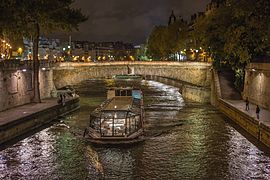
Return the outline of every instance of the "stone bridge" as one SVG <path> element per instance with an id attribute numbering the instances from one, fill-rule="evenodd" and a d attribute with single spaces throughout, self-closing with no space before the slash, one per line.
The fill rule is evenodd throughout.
<path id="1" fill-rule="evenodd" d="M 147 78 L 152 77 L 160 80 L 165 81 L 170 84 L 173 81 L 178 82 L 180 91 L 185 98 L 193 100 L 200 102 L 210 102 L 211 84 L 211 69 L 212 65 L 210 63 L 196 62 L 137 62 L 123 62 L 89 63 L 59 63 L 54 65 L 53 69 L 53 73 L 54 83 L 57 88 L 63 87 L 63 86 L 75 84 L 88 79 L 101 78 L 110 78 L 114 75 L 121 74 L 127 74 L 131 72 L 135 74 L 140 74 Z"/>

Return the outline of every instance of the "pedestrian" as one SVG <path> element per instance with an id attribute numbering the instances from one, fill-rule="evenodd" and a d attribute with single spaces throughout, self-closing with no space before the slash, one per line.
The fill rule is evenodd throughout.
<path id="1" fill-rule="evenodd" d="M 260 109 L 258 105 L 257 104 L 256 111 L 257 119 L 259 119 L 259 117 Z"/>
<path id="2" fill-rule="evenodd" d="M 63 93 L 63 101 L 62 105 L 64 106 L 66 101 L 66 95 L 67 94 Z"/>
<path id="3" fill-rule="evenodd" d="M 245 101 L 246 103 L 246 111 L 250 110 L 249 109 L 249 101 L 247 96 Z"/>
<path id="4" fill-rule="evenodd" d="M 58 100 L 58 104 L 62 104 L 63 100 L 62 94 L 60 92 Z"/>

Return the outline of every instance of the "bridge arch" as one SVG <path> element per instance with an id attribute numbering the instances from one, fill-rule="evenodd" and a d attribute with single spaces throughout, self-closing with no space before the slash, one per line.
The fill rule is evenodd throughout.
<path id="1" fill-rule="evenodd" d="M 210 102 L 211 82 L 211 69 L 212 65 L 210 63 L 196 62 L 113 62 L 105 63 L 61 63 L 57 64 L 53 67 L 53 71 L 54 85 L 58 88 L 68 85 L 76 84 L 82 81 L 90 79 L 101 78 L 111 78 L 113 75 L 133 73 L 142 75 L 146 77 L 161 77 L 165 80 L 168 79 L 183 82 L 182 91 L 183 97 L 200 102 Z"/>

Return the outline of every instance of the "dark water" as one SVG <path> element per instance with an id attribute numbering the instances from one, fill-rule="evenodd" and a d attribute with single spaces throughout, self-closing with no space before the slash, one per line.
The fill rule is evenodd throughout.
<path id="1" fill-rule="evenodd" d="M 268 152 L 263 148 L 254 145 L 231 126 L 231 122 L 210 105 L 205 105 L 189 102 L 184 102 L 176 88 L 152 81 L 142 81 L 141 85 L 145 95 L 146 115 L 146 134 L 148 138 L 144 143 L 131 147 L 94 147 L 82 138 L 83 131 L 88 123 L 89 113 L 105 99 L 106 93 L 105 86 L 114 85 L 115 81 L 109 80 L 84 81 L 76 86 L 81 97 L 81 109 L 75 113 L 66 117 L 60 122 L 31 136 L 0 152 L 0 179 L 92 179 L 114 179 L 118 180 L 141 179 L 163 179 L 168 180 L 177 179 L 270 179 L 270 157 Z"/>

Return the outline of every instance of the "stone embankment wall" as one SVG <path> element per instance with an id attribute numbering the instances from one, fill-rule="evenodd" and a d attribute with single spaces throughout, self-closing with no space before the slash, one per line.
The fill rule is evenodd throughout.
<path id="1" fill-rule="evenodd" d="M 68 100 L 64 106 L 61 104 L 56 104 L 48 108 L 25 116 L 9 122 L 0 126 L 0 145 L 24 134 L 32 131 L 37 128 L 41 127 L 58 118 L 62 116 L 72 112 L 76 110 L 80 107 L 79 102 L 79 98 L 77 97 L 72 99 Z"/>
<path id="2" fill-rule="evenodd" d="M 163 83 L 174 87 L 179 88 L 179 91 L 182 95 L 184 99 L 202 103 L 210 103 L 211 88 L 209 87 L 205 87 L 190 85 L 190 84 L 183 81 L 177 80 L 170 78 L 163 77 L 157 76 L 146 76 L 146 79 L 148 79 Z"/>
<path id="3" fill-rule="evenodd" d="M 214 70 L 212 75 L 213 77 L 212 85 L 211 104 L 215 106 L 223 113 L 247 132 L 265 145 L 270 148 L 270 127 L 259 121 L 253 117 L 251 117 L 235 107 L 227 101 L 221 98 L 220 86 L 219 82 L 218 73 Z"/>
<path id="4" fill-rule="evenodd" d="M 181 90 L 184 98 L 192 100 L 199 102 L 210 102 L 211 82 L 211 64 L 207 63 L 193 62 L 115 62 L 111 63 L 65 63 L 57 64 L 54 68 L 54 82 L 57 88 L 72 84 L 78 83 L 84 80 L 96 78 L 110 78 L 114 75 L 121 74 L 127 74 L 131 71 L 135 74 L 139 74 L 145 76 L 152 76 L 168 78 L 178 81 L 184 82 L 185 86 Z"/>
<path id="5" fill-rule="evenodd" d="M 267 109 L 270 110 L 270 63 L 250 63 L 247 67 L 245 73 L 245 85 L 243 94 L 243 98 L 244 98 L 248 97 L 250 101 L 251 102 Z"/>
<path id="6" fill-rule="evenodd" d="M 6 68 L 1 68 L 0 66 L 0 111 L 2 111 L 14 107 L 25 104 L 30 103 L 31 99 L 33 96 L 33 74 L 32 70 L 28 69 Z M 40 73 L 39 75 L 40 79 L 40 83 L 41 97 L 43 99 L 51 97 L 51 92 L 56 89 L 55 88 L 53 81 L 53 71 L 50 69 L 46 69 L 44 70 L 40 69 Z"/>

